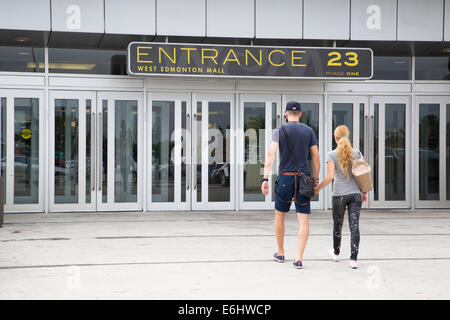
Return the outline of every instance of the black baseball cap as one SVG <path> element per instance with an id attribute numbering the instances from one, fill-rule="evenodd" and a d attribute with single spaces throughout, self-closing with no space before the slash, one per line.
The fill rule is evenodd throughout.
<path id="1" fill-rule="evenodd" d="M 286 105 L 286 110 L 284 111 L 301 111 L 301 106 L 299 102 L 295 101 L 289 101 Z"/>

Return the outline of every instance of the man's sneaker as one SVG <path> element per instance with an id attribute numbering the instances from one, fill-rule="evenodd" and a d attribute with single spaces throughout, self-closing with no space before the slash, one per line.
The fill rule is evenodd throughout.
<path id="1" fill-rule="evenodd" d="M 357 261 L 355 260 L 350 260 L 350 266 L 352 269 L 356 269 L 358 268 Z"/>
<path id="2" fill-rule="evenodd" d="M 302 261 L 298 260 L 293 262 L 293 266 L 298 269 L 303 269 L 303 266 Z"/>
<path id="3" fill-rule="evenodd" d="M 338 262 L 339 260 L 339 255 L 337 255 L 334 253 L 334 249 L 330 249 L 329 253 L 333 261 Z"/>
<path id="4" fill-rule="evenodd" d="M 284 262 L 285 258 L 285 256 L 283 255 L 277 255 L 277 253 L 274 253 L 273 258 L 276 261 L 280 262 Z"/>

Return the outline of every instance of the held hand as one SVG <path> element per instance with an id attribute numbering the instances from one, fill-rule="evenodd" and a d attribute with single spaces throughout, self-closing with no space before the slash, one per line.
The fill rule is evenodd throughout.
<path id="1" fill-rule="evenodd" d="M 262 195 L 263 193 L 266 197 L 268 195 L 269 189 L 269 185 L 268 181 L 264 181 L 261 186 Z"/>
<path id="2" fill-rule="evenodd" d="M 317 185 L 314 189 L 315 196 L 316 194 L 317 196 L 320 192 L 320 190 Z"/>
<path id="3" fill-rule="evenodd" d="M 317 181 L 315 181 L 314 185 L 314 189 L 315 195 L 318 195 L 320 192 L 319 186 L 319 182 Z"/>
<path id="4" fill-rule="evenodd" d="M 363 204 L 366 200 L 367 202 L 367 193 L 361 193 L 362 200 Z"/>

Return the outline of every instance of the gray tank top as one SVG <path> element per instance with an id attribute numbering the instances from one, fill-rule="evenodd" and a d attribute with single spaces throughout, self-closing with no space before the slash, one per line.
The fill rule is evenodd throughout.
<path id="1" fill-rule="evenodd" d="M 335 162 L 335 174 L 333 186 L 333 196 L 341 196 L 350 194 L 361 193 L 361 192 L 353 175 L 350 169 L 350 177 L 347 181 L 347 178 L 340 166 L 336 149 L 329 152 L 327 158 L 327 162 Z M 359 151 L 354 149 L 354 159 L 359 159 L 360 155 Z"/>

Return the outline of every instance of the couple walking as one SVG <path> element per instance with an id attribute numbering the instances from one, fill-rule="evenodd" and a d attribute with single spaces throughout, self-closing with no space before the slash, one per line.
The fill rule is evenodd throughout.
<path id="1" fill-rule="evenodd" d="M 349 139 L 349 129 L 344 125 L 338 126 L 334 132 L 334 138 L 337 144 L 337 148 L 328 153 L 327 161 L 328 169 L 327 177 L 319 183 L 320 160 L 317 139 L 312 129 L 299 121 L 302 115 L 300 102 L 292 101 L 287 103 L 285 114 L 286 123 L 274 130 L 268 154 L 266 158 L 261 188 L 263 194 L 267 196 L 269 189 L 268 178 L 278 148 L 279 150 L 279 165 L 278 174 L 275 185 L 275 217 L 274 226 L 278 250 L 273 256 L 276 261 L 284 262 L 285 258 L 284 244 L 285 216 L 294 201 L 299 225 L 298 238 L 298 250 L 293 265 L 297 268 L 303 268 L 303 255 L 309 235 L 309 224 L 308 217 L 311 212 L 310 199 L 301 195 L 299 191 L 300 185 L 299 172 L 309 177 L 308 155 L 311 154 L 312 162 L 312 176 L 315 182 L 314 193 L 317 194 L 334 179 L 332 204 L 333 220 L 333 247 L 329 253 L 333 261 L 339 261 L 343 220 L 346 208 L 348 208 L 349 220 L 351 235 L 351 248 L 350 265 L 353 269 L 357 268 L 357 258 L 360 238 L 359 229 L 359 217 L 362 204 L 367 199 L 367 195 L 361 192 L 351 172 L 352 162 L 360 157 L 360 152 L 353 149 Z"/>

